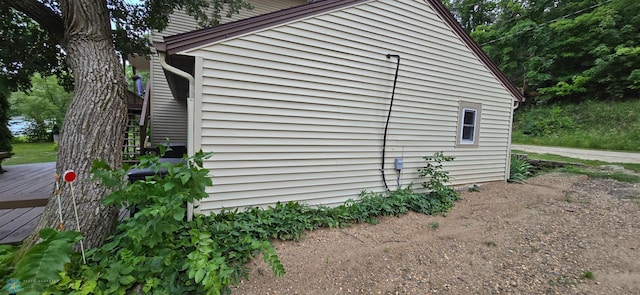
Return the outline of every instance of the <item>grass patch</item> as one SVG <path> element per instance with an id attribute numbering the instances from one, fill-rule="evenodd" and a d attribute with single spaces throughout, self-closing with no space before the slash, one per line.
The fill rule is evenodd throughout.
<path id="1" fill-rule="evenodd" d="M 604 172 L 592 171 L 591 170 L 574 166 L 566 166 L 568 167 L 561 168 L 556 171 L 578 174 L 582 174 L 586 175 L 591 178 L 604 178 L 613 179 L 618 181 L 632 183 L 636 183 L 640 182 L 640 176 L 632 175 L 621 172 L 608 173 Z"/>
<path id="2" fill-rule="evenodd" d="M 587 101 L 579 104 L 562 104 L 546 106 L 528 106 L 517 109 L 514 116 L 514 130 L 512 138 L 512 143 L 525 144 L 570 147 L 593 149 L 628 151 L 640 151 L 640 125 L 640 113 L 635 110 L 640 109 L 640 100 L 620 102 Z"/>
<path id="3" fill-rule="evenodd" d="M 514 149 L 511 153 L 518 154 L 526 154 L 529 159 L 551 161 L 569 163 L 573 163 L 580 164 L 592 167 L 595 167 L 603 165 L 615 165 L 624 167 L 624 168 L 635 172 L 640 173 L 640 164 L 626 163 L 612 163 L 594 160 L 586 160 L 568 157 L 558 155 L 548 154 L 543 154 L 531 153 Z"/>
<path id="4" fill-rule="evenodd" d="M 16 143 L 12 144 L 13 151 L 12 152 L 13 154 L 11 158 L 7 159 L 2 162 L 3 165 L 12 165 L 36 163 L 47 162 L 52 162 L 56 161 L 57 156 L 57 152 L 55 149 L 55 144 L 52 142 L 45 143 Z"/>
<path id="5" fill-rule="evenodd" d="M 595 278 L 594 274 L 590 271 L 584 271 L 581 275 L 582 278 L 591 280 Z"/>

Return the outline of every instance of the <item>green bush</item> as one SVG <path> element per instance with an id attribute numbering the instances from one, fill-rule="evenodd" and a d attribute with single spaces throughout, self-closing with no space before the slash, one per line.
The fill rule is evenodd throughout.
<path id="1" fill-rule="evenodd" d="M 39 233 L 41 241 L 26 252 L 23 256 L 18 259 L 16 255 L 16 248 L 8 245 L 0 245 L 0 280 L 3 282 L 9 282 L 3 288 L 10 293 L 33 294 L 39 294 L 52 283 L 58 282 L 60 278 L 59 274 L 65 270 L 65 265 L 71 261 L 70 257 L 73 251 L 72 246 L 81 240 L 82 236 L 79 232 L 71 231 L 59 232 L 50 228 L 44 228 Z"/>
<path id="2" fill-rule="evenodd" d="M 14 144 L 27 143 L 28 141 L 26 136 L 13 136 L 11 140 L 12 144 Z"/>
<path id="3" fill-rule="evenodd" d="M 246 276 L 244 264 L 256 254 L 262 251 L 265 260 L 271 264 L 274 272 L 279 275 L 284 273 L 283 267 L 277 259 L 274 248 L 269 241 L 261 240 L 233 229 L 228 232 L 216 231 L 206 226 L 209 218 L 197 215 L 192 221 L 186 221 L 187 212 L 184 204 L 208 197 L 204 187 L 212 185 L 207 169 L 201 169 L 203 160 L 207 155 L 200 153 L 189 160 L 191 165 L 159 163 L 157 158 L 143 157 L 138 167 L 142 167 L 166 171 L 163 177 L 155 176 L 130 184 L 124 180 L 124 170 L 111 171 L 99 163 L 94 170 L 95 175 L 103 184 L 121 188 L 103 200 L 105 204 L 134 209 L 134 215 L 120 223 L 114 236 L 110 238 L 104 246 L 91 252 L 90 259 L 92 267 L 79 268 L 79 278 L 108 294 L 125 293 L 140 287 L 145 293 L 160 294 L 218 294 L 227 290 L 231 284 L 237 284 L 240 278 Z M 65 285 L 62 293 L 71 292 L 74 285 Z M 224 234 L 233 237 L 223 238 Z"/>
<path id="4" fill-rule="evenodd" d="M 190 165 L 159 163 L 156 157 L 143 157 L 136 168 L 164 169 L 164 177 L 152 176 L 129 185 L 124 178 L 125 170 L 111 170 L 102 162 L 95 163 L 93 173 L 101 184 L 119 188 L 104 200 L 105 204 L 136 209 L 133 216 L 122 221 L 118 226 L 115 234 L 100 248 L 87 251 L 87 264 L 82 264 L 79 253 L 56 258 L 70 261 L 66 270 L 55 269 L 56 278 L 46 277 L 52 283 L 43 294 L 128 294 L 141 292 L 147 294 L 213 294 L 230 293 L 230 287 L 248 276 L 247 263 L 259 253 L 270 264 L 275 275 L 284 275 L 285 271 L 271 243 L 270 239 L 296 240 L 302 237 L 305 231 L 323 227 L 339 227 L 358 222 L 378 223 L 378 216 L 399 215 L 411 210 L 427 214 L 446 213 L 453 205 L 458 195 L 442 181 L 448 181 L 448 173 L 442 170 L 441 162 L 453 160 L 438 153 L 432 157 L 424 157 L 428 164 L 420 172 L 426 179 L 425 186 L 430 192 L 420 194 L 409 187 L 383 193 L 362 192 L 359 200 L 349 200 L 344 204 L 333 208 L 321 207 L 314 208 L 294 202 L 280 203 L 266 209 L 251 208 L 239 213 L 237 209 L 224 211 L 208 216 L 198 215 L 191 221 L 186 221 L 186 211 L 184 204 L 206 197 L 205 187 L 211 185 L 207 170 L 199 168 L 207 155 L 200 153 L 190 160 Z M 13 252 L 10 248 L 0 248 L 0 269 L 14 269 L 11 259 Z M 66 250 L 73 240 L 67 240 Z"/>
<path id="5" fill-rule="evenodd" d="M 516 110 L 514 118 L 514 129 L 512 139 L 513 143 L 571 147 L 593 149 L 640 151 L 640 113 L 636 111 L 640 108 L 640 100 L 620 102 L 586 101 L 579 104 L 568 104 L 548 106 L 524 107 Z"/>
<path id="6" fill-rule="evenodd" d="M 26 133 L 27 142 L 31 143 L 48 142 L 53 141 L 53 136 L 46 125 L 47 124 L 41 123 L 34 123 L 28 129 Z"/>
<path id="7" fill-rule="evenodd" d="M 523 134 L 531 136 L 547 136 L 558 132 L 561 130 L 574 130 L 577 126 L 571 117 L 564 114 L 561 107 L 557 105 L 551 107 L 541 108 L 531 108 L 521 115 L 518 112 L 517 125 L 518 123 L 518 128 Z"/>
<path id="8" fill-rule="evenodd" d="M 511 155 L 510 170 L 510 176 L 508 180 L 510 182 L 523 183 L 531 174 L 532 165 L 525 159 L 521 159 L 514 155 Z"/>

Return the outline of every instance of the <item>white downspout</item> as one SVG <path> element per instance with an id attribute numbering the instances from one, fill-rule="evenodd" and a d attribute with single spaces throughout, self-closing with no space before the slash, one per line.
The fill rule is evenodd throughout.
<path id="1" fill-rule="evenodd" d="M 189 94 L 187 98 L 188 131 L 187 136 L 187 155 L 191 158 L 194 154 L 194 126 L 195 102 L 194 104 L 195 96 L 195 80 L 193 76 L 186 72 L 185 72 L 166 63 L 166 56 L 164 52 L 158 52 L 159 56 L 159 61 L 162 68 L 168 71 L 186 79 L 189 81 Z M 194 211 L 193 203 L 189 202 L 187 205 L 187 220 L 190 221 L 192 220 Z"/>
<path id="2" fill-rule="evenodd" d="M 510 124 L 511 128 L 509 128 L 508 135 L 508 140 L 509 138 L 507 153 L 506 159 L 505 176 L 505 182 L 506 180 L 507 182 L 511 175 L 510 176 L 511 155 L 511 145 L 513 125 L 514 111 L 519 107 L 520 101 L 516 100 L 513 102 L 512 109 L 510 115 Z"/>

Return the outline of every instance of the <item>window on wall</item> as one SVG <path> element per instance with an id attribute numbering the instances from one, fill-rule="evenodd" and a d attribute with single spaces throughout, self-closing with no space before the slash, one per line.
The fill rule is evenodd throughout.
<path id="1" fill-rule="evenodd" d="M 456 146 L 461 147 L 473 147 L 478 146 L 478 141 L 480 122 L 481 104 L 461 101 L 459 105 L 458 133 L 457 135 Z"/>

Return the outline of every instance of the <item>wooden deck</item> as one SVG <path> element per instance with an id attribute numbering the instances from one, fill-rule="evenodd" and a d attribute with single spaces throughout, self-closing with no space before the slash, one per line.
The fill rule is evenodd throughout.
<path id="1" fill-rule="evenodd" d="M 0 174 L 0 244 L 17 244 L 23 241 L 36 227 L 38 220 L 55 188 L 55 162 L 45 163 L 31 164 L 7 166 L 3 167 L 6 173 Z M 122 209 L 119 214 L 119 220 L 129 217 L 129 211 L 126 209 Z"/>
<path id="2" fill-rule="evenodd" d="M 44 163 L 4 166 L 5 173 L 0 174 L 0 209 L 32 207 L 37 207 L 46 205 L 49 197 L 53 193 L 54 189 L 55 162 Z"/>
<path id="3" fill-rule="evenodd" d="M 55 162 L 44 163 L 4 166 L 5 173 L 0 174 L 0 244 L 12 244 L 19 243 L 33 231 L 43 210 L 54 190 L 54 186 Z"/>

